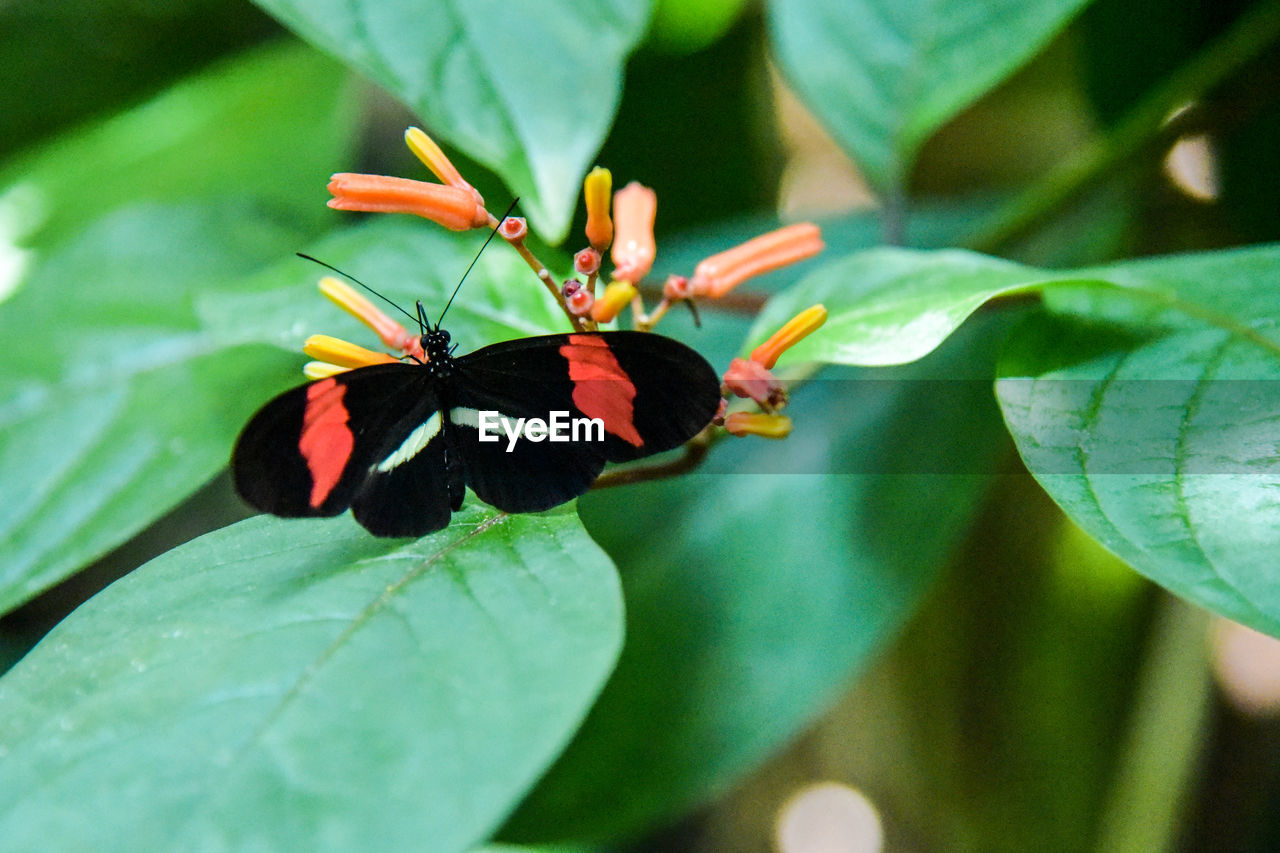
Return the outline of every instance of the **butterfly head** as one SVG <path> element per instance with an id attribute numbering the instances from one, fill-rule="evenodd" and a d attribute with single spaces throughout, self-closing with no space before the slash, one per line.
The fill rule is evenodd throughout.
<path id="1" fill-rule="evenodd" d="M 425 331 L 420 337 L 420 344 L 427 357 L 427 364 L 442 364 L 446 362 L 451 352 L 451 338 L 448 331 L 436 328 Z"/>

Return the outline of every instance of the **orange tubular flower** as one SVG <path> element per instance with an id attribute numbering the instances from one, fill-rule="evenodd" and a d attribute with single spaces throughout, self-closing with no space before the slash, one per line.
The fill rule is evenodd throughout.
<path id="1" fill-rule="evenodd" d="M 434 175 L 446 185 L 465 190 L 472 194 L 478 206 L 483 207 L 483 198 L 460 174 L 438 145 L 423 131 L 416 127 L 409 127 L 405 133 L 405 140 L 407 145 L 414 154 Z"/>
<path id="2" fill-rule="evenodd" d="M 453 186 L 435 184 L 395 177 L 347 173 L 339 173 L 332 176 L 328 188 L 334 197 L 327 203 L 331 208 L 356 211 L 409 213 L 426 218 L 451 230 L 459 231 L 488 226 L 488 214 L 473 191 Z"/>
<path id="3" fill-rule="evenodd" d="M 597 166 L 584 179 L 584 197 L 587 214 L 585 233 L 592 248 L 602 253 L 612 242 L 614 229 L 609 210 L 609 203 L 612 185 L 611 172 L 607 169 Z"/>
<path id="4" fill-rule="evenodd" d="M 813 256 L 824 248 L 820 229 L 812 223 L 797 223 L 755 238 L 734 248 L 705 259 L 696 268 L 691 281 L 695 295 L 716 298 L 722 296 L 746 279 Z"/>
<path id="5" fill-rule="evenodd" d="M 616 280 L 637 283 L 651 270 L 656 251 L 653 229 L 657 203 L 655 191 L 636 182 L 632 182 L 614 195 L 614 217 L 615 229 L 612 257 L 615 267 L 613 275 Z"/>
<path id="6" fill-rule="evenodd" d="M 827 311 L 823 305 L 817 304 L 799 313 L 784 325 L 765 342 L 755 348 L 751 354 L 751 360 L 760 364 L 767 369 L 773 369 L 780 355 L 823 325 L 827 317 Z"/>
<path id="7" fill-rule="evenodd" d="M 725 417 L 725 427 L 728 432 L 736 436 L 755 435 L 767 438 L 782 439 L 790 434 L 792 427 L 791 419 L 785 415 L 760 413 L 734 412 Z"/>

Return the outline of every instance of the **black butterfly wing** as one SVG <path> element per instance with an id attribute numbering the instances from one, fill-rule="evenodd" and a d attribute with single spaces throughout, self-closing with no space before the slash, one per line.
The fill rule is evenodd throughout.
<path id="1" fill-rule="evenodd" d="M 450 403 L 470 487 L 485 501 L 512 512 L 550 508 L 586 492 L 606 462 L 636 459 L 681 445 L 708 424 L 714 416 L 720 401 L 719 379 L 705 359 L 681 343 L 651 333 L 611 332 L 541 336 L 496 344 L 457 359 Z M 511 445 L 504 434 L 499 442 L 479 442 L 478 412 L 495 411 L 509 419 L 536 417 L 549 422 L 556 411 L 570 419 L 599 418 L 604 424 L 604 439 L 561 442 L 521 440 Z"/>
<path id="2" fill-rule="evenodd" d="M 232 475 L 238 493 L 256 509 L 284 517 L 333 516 L 354 505 L 357 519 L 376 535 L 422 535 L 447 524 L 451 504 L 462 499 L 460 472 L 455 487 L 450 487 L 444 440 L 430 440 L 431 419 L 440 424 L 439 403 L 433 379 L 418 365 L 390 364 L 359 368 L 292 389 L 271 400 L 251 419 L 239 437 L 232 458 Z"/>
<path id="3" fill-rule="evenodd" d="M 501 427 L 495 427 L 496 441 L 480 441 L 479 418 L 481 412 L 499 412 L 513 428 L 517 418 L 547 418 L 546 397 L 536 391 L 536 384 L 522 387 L 523 394 L 490 394 L 488 389 L 477 386 L 455 389 L 455 405 L 451 412 L 453 441 L 463 462 L 466 482 L 481 500 L 507 512 L 534 512 L 557 506 L 586 492 L 603 468 L 606 461 L 602 446 L 583 443 L 519 440 L 512 444 Z"/>
<path id="4" fill-rule="evenodd" d="M 437 408 L 424 418 L 418 418 L 414 427 L 398 442 L 386 443 L 352 502 L 353 515 L 359 523 L 375 535 L 390 537 L 420 536 L 443 528 L 448 524 L 452 512 L 460 507 L 465 492 L 464 475 L 458 455 L 452 448 L 442 412 Z"/>
<path id="5" fill-rule="evenodd" d="M 634 438 L 605 442 L 610 448 L 610 461 L 628 461 L 679 447 L 706 427 L 716 415 L 721 399 L 721 381 L 713 367 L 697 352 L 678 341 L 651 333 L 620 331 L 602 333 L 615 366 L 606 358 L 602 364 L 608 378 L 587 378 L 578 382 L 575 394 L 585 393 L 588 400 L 605 389 L 624 388 L 629 383 L 635 390 L 632 421 L 641 444 L 634 444 Z M 579 360 L 592 366 L 588 373 L 599 368 L 599 345 L 573 344 L 569 354 L 571 364 Z M 608 400 L 617 395 L 616 390 L 605 390 L 604 395 Z M 582 337 L 572 334 L 571 341 Z"/>
<path id="6" fill-rule="evenodd" d="M 679 446 L 705 427 L 716 414 L 720 400 L 720 381 L 713 368 L 700 354 L 678 341 L 651 333 L 620 331 L 543 336 L 515 340 L 486 347 L 456 360 L 470 383 L 490 389 L 524 385 L 542 398 L 542 418 L 548 409 L 569 410 L 576 416 L 599 417 L 605 422 L 605 456 L 610 462 L 636 459 Z"/>

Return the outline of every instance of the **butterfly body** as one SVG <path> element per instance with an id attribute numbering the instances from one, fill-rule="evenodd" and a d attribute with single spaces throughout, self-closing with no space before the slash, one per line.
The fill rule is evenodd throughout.
<path id="1" fill-rule="evenodd" d="M 679 446 L 712 421 L 720 401 L 719 378 L 705 359 L 681 343 L 647 332 L 596 332 L 541 336 L 499 343 L 455 358 L 447 331 L 436 329 L 423 334 L 424 363 L 388 363 L 359 368 L 293 388 L 266 404 L 245 426 L 232 456 L 232 473 L 238 493 L 257 509 L 284 517 L 333 516 L 351 508 L 358 522 L 379 536 L 420 536 L 446 526 L 469 486 L 482 501 L 512 513 L 545 510 L 585 493 L 607 462 L 630 461 Z M 554 431 L 556 425 L 574 424 L 574 430 Z"/>

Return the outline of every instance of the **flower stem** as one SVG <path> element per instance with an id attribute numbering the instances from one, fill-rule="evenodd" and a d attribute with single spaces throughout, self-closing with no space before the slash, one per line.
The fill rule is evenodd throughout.
<path id="1" fill-rule="evenodd" d="M 685 444 L 681 456 L 668 462 L 624 468 L 609 471 L 599 476 L 592 486 L 593 490 L 673 477 L 686 473 L 698 467 L 706 456 L 711 446 L 723 433 L 710 424 Z"/>
<path id="2" fill-rule="evenodd" d="M 522 257 L 548 291 L 556 303 L 562 310 L 576 331 L 587 331 L 595 326 L 589 320 L 576 316 L 569 309 L 558 287 L 552 278 L 548 269 L 533 253 L 528 247 L 524 239 L 515 242 L 507 241 Z M 499 220 L 489 212 L 490 228 L 498 228 Z"/>

